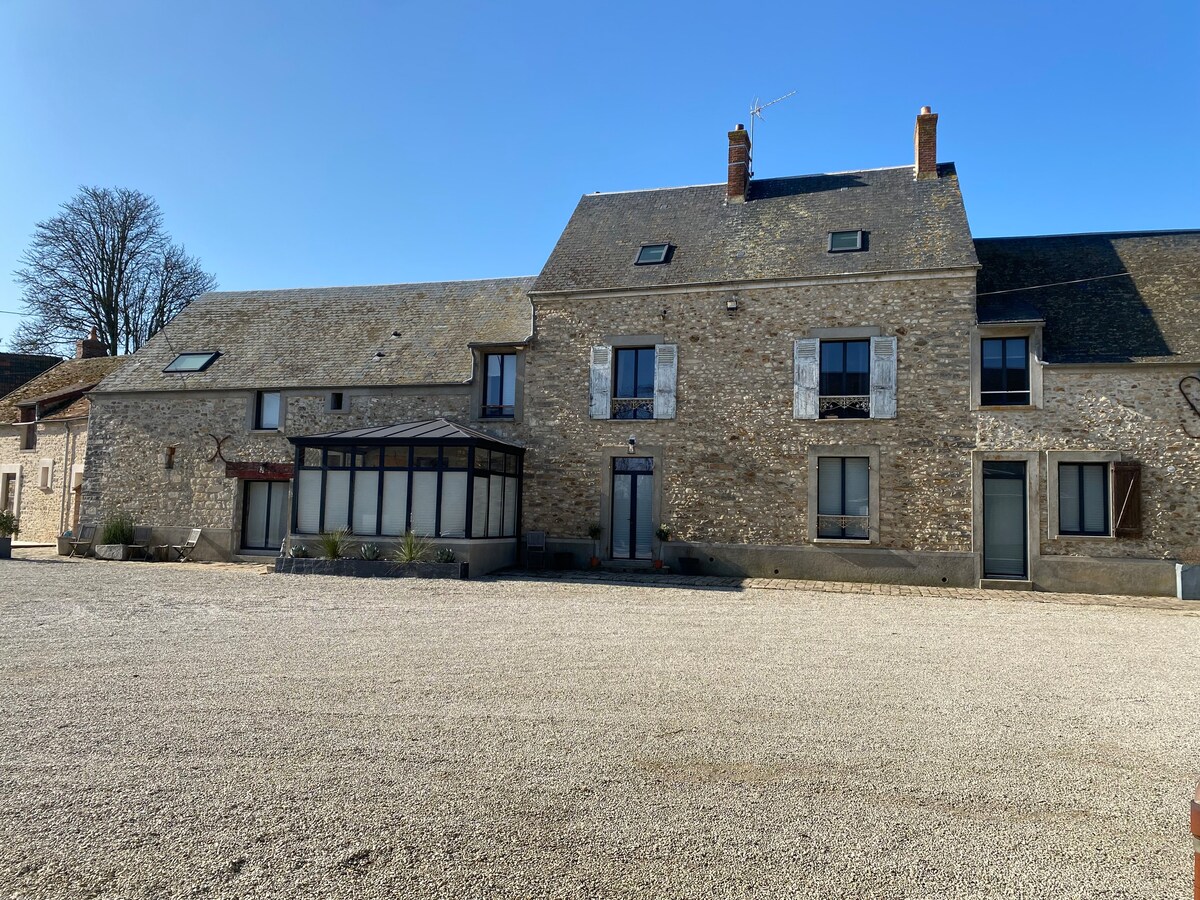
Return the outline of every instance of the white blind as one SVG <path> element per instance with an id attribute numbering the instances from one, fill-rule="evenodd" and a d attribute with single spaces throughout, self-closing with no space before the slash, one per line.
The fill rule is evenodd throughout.
<path id="1" fill-rule="evenodd" d="M 384 473 L 382 524 L 381 533 L 387 535 L 399 535 L 404 533 L 405 529 L 407 509 L 408 473 L 404 471 L 389 471 Z"/>
<path id="2" fill-rule="evenodd" d="M 472 517 L 472 532 L 471 536 L 476 538 L 485 536 L 487 532 L 488 488 L 489 479 L 485 476 L 475 476 L 473 488 Z"/>
<path id="3" fill-rule="evenodd" d="M 437 472 L 418 472 L 413 472 L 413 486 L 411 531 L 420 536 L 434 536 L 436 527 L 437 493 Z"/>
<path id="4" fill-rule="evenodd" d="M 321 474 L 320 470 L 301 470 L 298 475 L 297 486 L 297 502 L 298 506 L 297 529 L 299 533 L 316 534 L 320 529 L 319 522 L 320 506 Z"/>
<path id="5" fill-rule="evenodd" d="M 442 477 L 441 537 L 466 537 L 466 512 L 467 472 L 443 472 Z"/>
<path id="6" fill-rule="evenodd" d="M 352 517 L 354 534 L 373 535 L 377 533 L 379 472 L 358 471 L 355 476 L 354 503 Z"/>
<path id="7" fill-rule="evenodd" d="M 515 536 L 516 530 L 518 498 L 517 487 L 517 479 L 511 476 L 506 478 L 504 505 L 504 514 L 503 536 Z"/>
<path id="8" fill-rule="evenodd" d="M 342 529 L 347 529 L 349 525 L 349 483 L 350 475 L 349 471 L 326 471 L 326 478 L 324 532 L 330 532 Z"/>

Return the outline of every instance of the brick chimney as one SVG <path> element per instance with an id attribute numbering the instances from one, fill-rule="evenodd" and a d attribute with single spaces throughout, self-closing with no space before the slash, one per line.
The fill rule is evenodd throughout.
<path id="1" fill-rule="evenodd" d="M 97 338 L 97 330 L 93 327 L 90 332 L 88 338 L 76 341 L 76 348 L 75 359 L 82 359 L 102 357 L 107 356 L 107 348 L 105 344 Z"/>
<path id="2" fill-rule="evenodd" d="M 728 132 L 729 145 L 727 195 L 727 202 L 740 203 L 745 202 L 750 173 L 751 148 L 750 139 L 742 124 L 738 124 L 736 130 Z"/>
<path id="3" fill-rule="evenodd" d="M 937 160 L 936 135 L 938 115 L 931 112 L 931 107 L 924 106 L 917 117 L 914 133 L 915 157 L 915 177 L 920 180 L 937 178 Z"/>

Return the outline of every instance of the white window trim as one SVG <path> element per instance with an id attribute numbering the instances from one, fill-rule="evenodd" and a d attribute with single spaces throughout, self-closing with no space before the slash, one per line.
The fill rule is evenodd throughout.
<path id="1" fill-rule="evenodd" d="M 812 445 L 808 446 L 807 531 L 809 543 L 824 545 L 836 545 L 844 547 L 864 547 L 879 546 L 880 539 L 880 450 L 878 445 Z M 817 511 L 819 502 L 818 463 L 819 457 L 866 457 L 868 461 L 868 515 L 869 519 L 868 536 L 866 540 L 847 538 L 826 538 L 818 537 Z"/>
<path id="2" fill-rule="evenodd" d="M 1043 322 L 976 325 L 971 332 L 971 410 L 976 411 L 990 411 L 1019 412 L 1025 410 L 1043 408 Z M 1028 337 L 1030 386 L 1030 405 L 982 405 L 981 400 L 981 370 L 982 360 L 981 343 L 984 338 Z"/>
<path id="3" fill-rule="evenodd" d="M 1048 507 L 1047 538 L 1051 540 L 1076 541 L 1116 541 L 1116 527 L 1113 494 L 1113 462 L 1121 462 L 1122 454 L 1118 451 L 1058 451 L 1046 451 L 1047 471 L 1047 503 Z M 1059 463 L 1108 463 L 1106 488 L 1107 494 L 1109 534 L 1104 535 L 1078 534 L 1059 534 Z"/>

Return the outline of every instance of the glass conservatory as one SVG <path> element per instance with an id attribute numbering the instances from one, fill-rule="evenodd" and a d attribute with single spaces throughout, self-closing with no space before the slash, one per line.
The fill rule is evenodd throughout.
<path id="1" fill-rule="evenodd" d="M 313 535 L 344 529 L 357 536 L 391 538 L 411 531 L 420 537 L 448 539 L 515 539 L 519 530 L 524 448 L 443 419 L 294 437 L 296 451 L 295 480 L 292 508 L 292 534 Z"/>

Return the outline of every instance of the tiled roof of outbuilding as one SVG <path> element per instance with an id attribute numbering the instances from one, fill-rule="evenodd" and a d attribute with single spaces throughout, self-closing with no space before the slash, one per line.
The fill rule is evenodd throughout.
<path id="1" fill-rule="evenodd" d="M 0 398 L 62 361 L 60 357 L 45 355 L 14 353 L 0 353 Z"/>
<path id="2" fill-rule="evenodd" d="M 64 360 L 0 399 L 0 425 L 8 425 L 18 421 L 20 413 L 19 404 L 37 401 L 41 403 L 62 395 L 69 405 L 44 411 L 39 420 L 58 420 L 86 415 L 88 411 L 87 399 L 77 395 L 98 384 L 107 376 L 121 367 L 131 357 L 119 356 Z"/>
<path id="3" fill-rule="evenodd" d="M 338 387 L 466 383 L 472 376 L 471 342 L 519 343 L 531 337 L 532 309 L 526 295 L 533 277 L 448 282 L 214 293 L 202 295 L 133 356 L 128 366 L 101 386 L 100 392 L 199 389 L 266 389 L 311 386 Z M 175 374 L 162 371 L 179 353 L 220 350 L 221 356 L 203 372 Z"/>
<path id="4" fill-rule="evenodd" d="M 977 261 L 953 163 L 939 165 L 940 178 L 917 181 L 911 166 L 833 174 L 752 180 L 745 203 L 727 203 L 725 184 L 583 196 L 532 290 L 539 292 L 630 289 L 814 276 L 923 270 L 974 266 Z M 869 248 L 861 252 L 828 252 L 830 231 L 866 230 Z M 642 244 L 670 243 L 675 249 L 668 265 L 633 265 Z"/>
<path id="5" fill-rule="evenodd" d="M 981 323 L 1036 319 L 1044 320 L 1044 356 L 1048 363 L 1083 363 L 1161 361 L 1177 358 L 1186 361 L 1200 360 L 1200 230 L 1066 235 L 978 239 L 975 246 L 982 266 L 978 278 L 977 316 Z"/>

